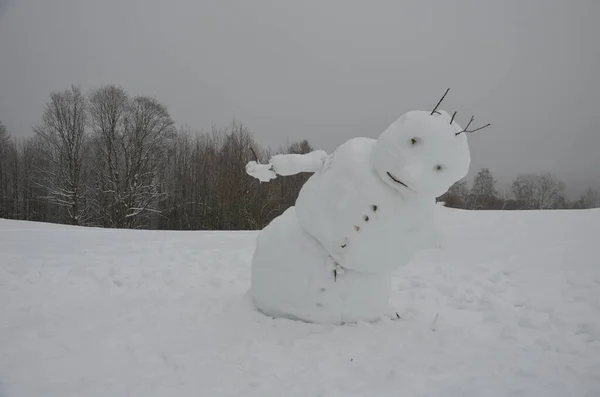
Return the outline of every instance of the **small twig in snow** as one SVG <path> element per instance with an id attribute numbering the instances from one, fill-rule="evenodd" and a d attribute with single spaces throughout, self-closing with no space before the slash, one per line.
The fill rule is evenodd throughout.
<path id="1" fill-rule="evenodd" d="M 439 316 L 439 312 L 438 314 L 437 312 L 434 320 L 432 324 L 432 331 L 435 332 L 436 330 L 435 326 Z"/>

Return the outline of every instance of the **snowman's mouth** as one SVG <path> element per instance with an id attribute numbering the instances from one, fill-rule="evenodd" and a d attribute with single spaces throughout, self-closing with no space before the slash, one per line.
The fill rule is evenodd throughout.
<path id="1" fill-rule="evenodd" d="M 404 186 L 405 187 L 410 189 L 407 185 L 395 177 L 389 172 L 387 172 L 387 175 L 395 182 L 399 184 Z"/>

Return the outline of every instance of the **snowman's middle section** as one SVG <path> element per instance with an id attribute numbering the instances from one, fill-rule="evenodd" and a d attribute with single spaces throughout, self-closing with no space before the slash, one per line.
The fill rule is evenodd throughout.
<path id="1" fill-rule="evenodd" d="M 296 203 L 296 211 L 299 222 L 303 229 L 315 238 L 324 248 L 342 267 L 366 273 L 388 273 L 409 262 L 415 253 L 424 248 L 432 241 L 429 237 L 433 229 L 433 205 L 409 189 L 403 187 L 404 191 L 392 189 L 374 170 L 371 159 L 371 154 L 376 141 L 368 138 L 354 138 L 339 147 L 325 161 L 323 169 L 314 174 L 303 187 Z"/>

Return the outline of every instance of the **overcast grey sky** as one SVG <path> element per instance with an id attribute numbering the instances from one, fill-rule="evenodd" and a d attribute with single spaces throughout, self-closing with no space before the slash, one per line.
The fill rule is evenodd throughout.
<path id="1" fill-rule="evenodd" d="M 187 124 L 196 129 L 228 124 L 234 117 L 248 126 L 261 144 L 275 146 L 306 138 L 315 146 L 329 151 L 353 136 L 377 137 L 396 117 L 411 109 L 431 109 L 448 86 L 452 89 L 443 107 L 450 112 L 457 110 L 463 126 L 473 112 L 478 123 L 491 122 L 493 126 L 469 136 L 473 160 L 470 177 L 482 167 L 489 167 L 500 182 L 507 182 L 519 172 L 555 172 L 577 195 L 584 186 L 600 184 L 600 128 L 595 122 L 600 104 L 600 0 L 518 0 L 486 1 L 418 0 L 410 1 L 304 0 L 300 1 L 248 0 L 161 1 L 157 0 L 0 0 L 0 119 L 15 136 L 27 136 L 40 116 L 51 91 L 67 89 L 73 83 L 87 90 L 103 84 L 120 84 L 131 94 L 148 94 L 166 104 L 178 124 Z"/>

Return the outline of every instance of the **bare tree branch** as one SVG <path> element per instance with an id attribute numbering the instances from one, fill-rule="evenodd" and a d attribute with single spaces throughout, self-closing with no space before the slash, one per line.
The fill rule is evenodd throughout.
<path id="1" fill-rule="evenodd" d="M 448 88 L 442 97 L 436 105 L 434 109 L 432 110 L 431 115 L 433 115 L 435 113 L 440 114 L 437 110 L 439 106 L 442 102 L 447 94 L 449 92 L 450 88 Z"/>
<path id="2" fill-rule="evenodd" d="M 473 115 L 470 120 L 466 127 L 461 131 L 454 134 L 457 136 L 462 133 L 465 132 L 471 133 L 474 132 L 478 131 L 491 125 L 491 123 L 489 123 L 485 125 L 480 127 L 473 130 L 468 130 L 469 127 L 474 120 L 474 115 Z"/>

